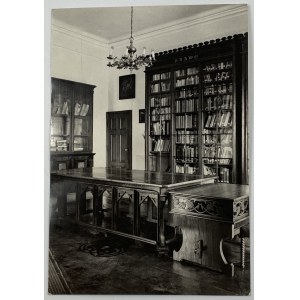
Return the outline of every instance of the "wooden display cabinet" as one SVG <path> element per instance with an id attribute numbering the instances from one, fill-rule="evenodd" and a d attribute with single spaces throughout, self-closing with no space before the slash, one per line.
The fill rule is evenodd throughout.
<path id="1" fill-rule="evenodd" d="M 93 165 L 93 155 L 92 151 L 93 143 L 93 93 L 95 86 L 66 80 L 56 78 L 52 78 L 51 83 L 52 86 L 51 101 L 50 148 L 51 152 L 51 171 L 63 169 L 88 167 Z"/>

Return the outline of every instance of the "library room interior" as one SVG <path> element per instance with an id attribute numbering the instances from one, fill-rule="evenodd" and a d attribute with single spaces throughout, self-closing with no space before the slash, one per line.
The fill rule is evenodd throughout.
<path id="1" fill-rule="evenodd" d="M 46 273 L 48 284 L 44 290 L 47 295 L 222 295 L 249 296 L 252 292 L 252 241 L 250 237 L 251 212 L 249 185 L 251 160 L 249 139 L 248 64 L 248 6 L 244 4 L 212 5 L 128 6 L 120 7 L 60 8 L 51 10 L 49 94 L 46 100 L 49 105 L 49 208 L 49 219 L 45 222 L 49 232 L 46 251 L 48 255 Z"/>

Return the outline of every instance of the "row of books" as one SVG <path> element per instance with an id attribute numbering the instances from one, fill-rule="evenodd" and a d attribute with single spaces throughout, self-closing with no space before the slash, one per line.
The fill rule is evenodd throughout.
<path id="1" fill-rule="evenodd" d="M 205 135 L 212 135 L 217 134 L 221 135 L 219 134 L 225 135 L 232 134 L 232 128 L 227 128 L 221 127 L 220 129 L 219 127 L 217 131 L 215 128 L 211 129 L 212 128 L 206 128 L 202 130 L 202 134 Z"/>
<path id="2" fill-rule="evenodd" d="M 203 144 L 207 146 L 208 145 L 225 144 L 230 144 L 232 141 L 232 134 L 223 134 L 221 135 L 203 135 Z"/>
<path id="3" fill-rule="evenodd" d="M 204 89 L 204 96 L 217 95 L 223 95 L 228 93 L 232 93 L 233 91 L 233 85 L 232 83 L 226 84 L 225 83 L 216 85 L 212 84 L 211 86 L 206 86 Z"/>
<path id="4" fill-rule="evenodd" d="M 177 143 L 190 144 L 197 144 L 198 142 L 198 134 L 196 134 L 192 132 L 189 131 L 185 132 L 185 130 L 178 130 L 177 132 L 176 141 Z"/>
<path id="5" fill-rule="evenodd" d="M 66 140 L 56 140 L 56 147 L 57 151 L 68 151 L 68 141 Z"/>
<path id="6" fill-rule="evenodd" d="M 58 115 L 62 114 L 65 115 L 69 115 L 69 105 L 67 101 L 66 101 L 61 105 L 53 105 L 52 112 L 52 114 L 56 114 Z"/>
<path id="7" fill-rule="evenodd" d="M 185 101 L 179 100 L 178 100 L 175 102 L 176 110 L 177 113 L 190 112 L 197 112 L 198 110 L 198 100 L 192 99 L 186 99 Z"/>
<path id="8" fill-rule="evenodd" d="M 231 164 L 231 159 L 229 158 L 221 158 L 223 159 L 215 158 L 204 158 L 203 161 L 203 163 L 207 163 L 214 164 L 223 165 L 227 164 L 225 165 Z"/>
<path id="9" fill-rule="evenodd" d="M 154 142 L 154 147 L 153 151 L 162 152 L 162 151 L 166 152 L 170 151 L 170 140 L 159 139 L 155 141 Z"/>
<path id="10" fill-rule="evenodd" d="M 176 173 L 185 174 L 197 174 L 198 168 L 198 167 L 188 165 L 184 165 L 176 164 L 175 167 L 175 171 Z"/>
<path id="11" fill-rule="evenodd" d="M 164 107 L 162 108 L 158 108 L 152 109 L 151 114 L 151 120 L 154 121 L 160 121 L 170 120 L 171 107 Z"/>
<path id="12" fill-rule="evenodd" d="M 167 73 L 155 74 L 153 75 L 152 80 L 154 81 L 161 80 L 165 80 L 170 78 L 170 72 L 165 72 Z"/>
<path id="13" fill-rule="evenodd" d="M 86 116 L 89 110 L 89 106 L 88 104 L 84 104 L 76 103 L 74 109 L 74 115 L 77 116 Z"/>
<path id="14" fill-rule="evenodd" d="M 204 83 L 218 82 L 221 81 L 230 80 L 232 78 L 232 74 L 231 71 L 222 71 L 224 72 L 219 72 L 214 75 L 214 78 L 211 73 L 207 74 L 204 74 Z"/>
<path id="15" fill-rule="evenodd" d="M 175 116 L 175 127 L 180 129 L 181 128 L 197 128 L 198 120 L 198 116 L 196 115 L 178 115 L 180 116 Z"/>
<path id="16" fill-rule="evenodd" d="M 59 140 L 51 139 L 50 144 L 50 151 L 68 151 L 69 149 L 69 144 L 68 140 Z M 74 151 L 83 151 L 84 149 L 84 148 L 81 142 L 75 140 L 74 143 Z"/>
<path id="17" fill-rule="evenodd" d="M 156 83 L 151 85 L 151 93 L 166 92 L 170 90 L 170 82 L 159 82 L 161 83 Z"/>
<path id="18" fill-rule="evenodd" d="M 199 88 L 195 87 L 192 89 L 186 89 L 184 88 L 176 91 L 176 96 L 175 94 L 176 99 L 194 98 L 198 98 L 199 94 L 198 89 Z"/>
<path id="19" fill-rule="evenodd" d="M 150 105 L 151 107 L 164 106 L 169 106 L 170 104 L 170 100 L 171 102 L 170 96 L 166 96 L 168 97 L 154 97 L 150 98 Z"/>
<path id="20" fill-rule="evenodd" d="M 176 77 L 180 77 L 188 75 L 188 76 L 190 75 L 194 75 L 199 73 L 199 69 L 196 67 L 193 67 L 189 68 L 185 69 L 187 70 L 183 69 L 177 70 L 175 71 L 175 75 Z"/>
<path id="21" fill-rule="evenodd" d="M 227 111 L 227 112 L 209 114 L 205 123 L 205 127 L 208 128 L 213 128 L 217 126 L 220 127 L 224 127 L 231 126 L 232 124 L 232 115 L 231 111 Z"/>
<path id="22" fill-rule="evenodd" d="M 225 167 L 220 167 L 219 170 L 219 182 L 226 183 L 230 183 L 230 169 Z"/>
<path id="23" fill-rule="evenodd" d="M 207 72 L 219 70 L 231 69 L 232 67 L 232 61 L 224 61 L 217 63 L 218 64 L 214 63 L 208 64 L 204 66 L 203 71 Z"/>
<path id="24" fill-rule="evenodd" d="M 161 121 L 163 122 L 152 123 L 152 128 L 151 133 L 154 135 L 169 135 L 170 133 L 170 122 L 166 121 Z"/>
<path id="25" fill-rule="evenodd" d="M 192 85 L 199 84 L 199 77 L 198 75 L 194 75 L 192 76 L 188 76 L 190 77 L 180 79 L 176 79 L 175 85 L 176 87 L 180 87 L 188 85 Z"/>
<path id="26" fill-rule="evenodd" d="M 194 162 L 198 160 L 198 156 L 199 150 L 198 152 L 198 147 L 194 147 L 187 145 L 177 145 L 176 150 L 176 159 L 185 160 L 183 161 L 190 162 Z"/>
<path id="27" fill-rule="evenodd" d="M 232 109 L 233 103 L 233 96 L 228 94 L 227 95 L 211 97 L 209 97 L 204 101 L 205 106 L 204 108 L 205 110 L 209 110 L 226 109 Z"/>
<path id="28" fill-rule="evenodd" d="M 232 153 L 232 147 L 226 146 L 225 147 L 219 146 L 214 146 L 208 147 L 204 146 L 202 149 L 202 153 L 203 157 L 208 158 L 228 159 L 231 159 L 233 154 Z"/>
<path id="29" fill-rule="evenodd" d="M 216 176 L 217 175 L 216 170 L 216 168 L 210 167 L 206 165 L 203 164 L 203 173 L 205 177 L 214 176 Z"/>
<path id="30" fill-rule="evenodd" d="M 203 144 L 207 146 L 212 145 L 214 145 L 218 143 L 218 135 L 203 135 Z"/>
<path id="31" fill-rule="evenodd" d="M 82 142 L 78 141 L 78 139 L 75 139 L 74 142 L 74 151 L 83 151 L 84 149 L 83 144 L 82 146 Z"/>

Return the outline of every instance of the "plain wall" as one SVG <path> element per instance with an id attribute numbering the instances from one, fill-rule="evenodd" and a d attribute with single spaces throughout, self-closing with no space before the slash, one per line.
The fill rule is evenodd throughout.
<path id="1" fill-rule="evenodd" d="M 105 166 L 106 162 L 106 112 L 108 109 L 108 81 L 106 61 L 107 48 L 96 42 L 78 34 L 64 32 L 61 28 L 57 29 L 53 26 L 51 37 L 51 77 L 55 77 L 89 84 L 97 86 L 94 90 L 93 131 L 93 150 L 96 154 L 94 158 L 94 166 Z"/>

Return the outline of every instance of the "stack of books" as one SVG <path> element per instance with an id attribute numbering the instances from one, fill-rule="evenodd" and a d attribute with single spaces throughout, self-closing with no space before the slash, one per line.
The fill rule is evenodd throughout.
<path id="1" fill-rule="evenodd" d="M 56 143 L 57 147 L 57 151 L 67 151 L 68 149 L 68 147 L 67 140 L 57 140 Z"/>

